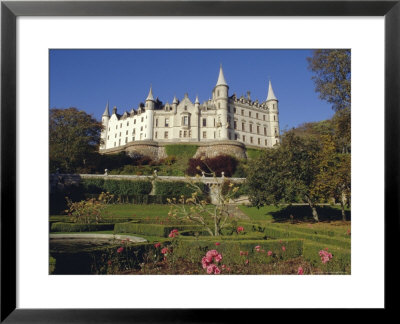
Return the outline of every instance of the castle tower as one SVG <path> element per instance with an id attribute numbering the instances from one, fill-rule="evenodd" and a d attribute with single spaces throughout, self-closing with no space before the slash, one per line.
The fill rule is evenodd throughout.
<path id="1" fill-rule="evenodd" d="M 146 115 L 147 119 L 146 126 L 146 134 L 145 139 L 148 140 L 153 140 L 153 123 L 154 115 L 155 101 L 152 92 L 152 87 L 150 87 L 150 90 L 148 95 L 146 99 L 145 110 Z"/>
<path id="2" fill-rule="evenodd" d="M 268 138 L 269 144 L 270 142 L 272 146 L 280 143 L 280 139 L 279 120 L 278 116 L 279 114 L 278 105 L 278 101 L 273 91 L 271 81 L 269 81 L 268 95 L 267 96 L 266 103 L 268 108 L 269 114 L 269 118 L 270 124 Z"/>
<path id="3" fill-rule="evenodd" d="M 217 112 L 217 116 L 219 124 L 217 131 L 219 136 L 217 138 L 221 140 L 228 140 L 228 120 L 227 122 L 228 116 L 228 93 L 229 87 L 225 80 L 222 68 L 222 64 L 220 67 L 219 75 L 216 86 L 214 87 L 213 94 L 213 98 L 216 106 Z"/>
<path id="4" fill-rule="evenodd" d="M 196 95 L 195 104 L 194 102 L 195 108 L 195 115 L 194 113 L 195 122 L 193 123 L 195 131 L 194 133 L 193 131 L 194 139 L 196 140 L 200 140 L 200 124 L 201 126 L 200 119 L 200 103 L 198 97 L 198 95 Z"/>
<path id="5" fill-rule="evenodd" d="M 109 110 L 109 102 L 107 101 L 106 107 L 104 112 L 102 116 L 102 125 L 103 127 L 101 131 L 101 140 L 100 147 L 101 149 L 105 149 L 106 147 L 107 136 L 108 130 L 108 125 L 110 117 Z"/>

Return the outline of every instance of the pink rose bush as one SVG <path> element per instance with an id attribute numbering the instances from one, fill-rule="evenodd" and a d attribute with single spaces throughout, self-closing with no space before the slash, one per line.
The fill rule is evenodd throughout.
<path id="1" fill-rule="evenodd" d="M 222 259 L 222 255 L 216 250 L 211 250 L 206 253 L 206 254 L 202 259 L 202 265 L 203 269 L 206 269 L 207 273 L 210 274 L 220 274 L 221 272 L 217 265 L 214 263 L 219 263 Z"/>
<path id="2" fill-rule="evenodd" d="M 155 248 L 159 248 L 161 245 L 161 243 L 157 242 L 159 243 L 155 243 L 154 246 Z"/>
<path id="3" fill-rule="evenodd" d="M 125 248 L 121 247 L 117 249 L 117 253 L 122 253 L 124 249 Z"/>
<path id="4" fill-rule="evenodd" d="M 173 238 L 177 237 L 179 234 L 178 230 L 177 229 L 173 229 L 168 236 L 168 237 Z"/>
<path id="5" fill-rule="evenodd" d="M 322 263 L 325 264 L 331 260 L 332 258 L 332 254 L 327 251 L 328 249 L 326 248 L 325 250 L 321 250 L 319 251 L 319 255 L 321 258 Z"/>
<path id="6" fill-rule="evenodd" d="M 300 266 L 298 269 L 298 273 L 296 274 L 300 275 L 303 275 L 304 272 L 302 267 Z"/>
<path id="7" fill-rule="evenodd" d="M 237 228 L 237 232 L 238 234 L 242 232 L 244 232 L 244 227 L 240 226 L 238 227 Z"/>
<path id="8" fill-rule="evenodd" d="M 267 252 L 268 256 L 272 256 L 273 252 L 271 251 L 269 251 Z"/>

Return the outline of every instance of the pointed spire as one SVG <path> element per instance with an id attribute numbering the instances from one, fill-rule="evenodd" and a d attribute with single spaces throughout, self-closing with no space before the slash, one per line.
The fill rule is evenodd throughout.
<path id="1" fill-rule="evenodd" d="M 267 102 L 269 100 L 277 100 L 277 98 L 276 98 L 272 88 L 271 81 L 269 81 L 269 85 L 267 99 L 266 98 Z"/>
<path id="2" fill-rule="evenodd" d="M 195 104 L 200 104 L 198 97 L 198 95 L 196 95 Z"/>
<path id="3" fill-rule="evenodd" d="M 106 107 L 104 112 L 103 115 L 104 116 L 105 116 L 109 117 L 110 113 L 109 115 L 109 101 L 107 101 Z"/>
<path id="4" fill-rule="evenodd" d="M 227 84 L 224 77 L 222 66 L 222 65 L 221 63 L 220 68 L 218 80 L 216 86 L 224 85 L 227 86 Z"/>
<path id="5" fill-rule="evenodd" d="M 118 107 L 114 106 L 112 112 L 112 114 L 116 114 L 117 112 L 117 108 Z"/>
<path id="6" fill-rule="evenodd" d="M 172 104 L 177 104 L 178 102 L 178 101 L 175 95 L 174 94 L 174 98 Z"/>
<path id="7" fill-rule="evenodd" d="M 150 86 L 150 90 L 148 95 L 146 101 L 154 101 L 154 98 L 152 92 L 152 86 Z"/>

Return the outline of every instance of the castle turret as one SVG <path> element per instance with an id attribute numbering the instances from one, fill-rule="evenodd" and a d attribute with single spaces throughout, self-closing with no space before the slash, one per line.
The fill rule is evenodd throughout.
<path id="1" fill-rule="evenodd" d="M 177 100 L 176 96 L 174 96 L 172 104 L 173 109 L 173 113 L 175 114 L 177 113 L 178 99 Z"/>
<path id="2" fill-rule="evenodd" d="M 109 102 L 107 101 L 106 107 L 104 112 L 102 116 L 102 123 L 101 138 L 100 149 L 105 149 L 106 147 L 107 136 L 108 130 L 108 125 L 110 117 L 109 110 Z"/>
<path id="3" fill-rule="evenodd" d="M 220 67 L 219 75 L 216 86 L 214 87 L 213 94 L 213 98 L 216 106 L 219 125 L 218 134 L 219 139 L 224 140 L 228 140 L 228 126 L 229 128 L 228 121 L 228 93 L 229 87 L 225 80 L 223 72 L 222 65 Z"/>
<path id="4" fill-rule="evenodd" d="M 269 81 L 268 93 L 266 101 L 267 106 L 269 114 L 270 127 L 268 136 L 269 138 L 269 142 L 273 145 L 279 144 L 280 140 L 279 120 L 278 116 L 279 114 L 278 105 L 278 101 L 273 91 L 271 81 Z"/>
<path id="5" fill-rule="evenodd" d="M 153 138 L 153 124 L 154 114 L 155 102 L 152 91 L 152 87 L 150 87 L 150 90 L 148 95 L 146 99 L 145 110 L 146 116 L 147 118 L 145 127 L 146 131 L 146 134 L 145 139 L 148 140 L 152 140 Z"/>

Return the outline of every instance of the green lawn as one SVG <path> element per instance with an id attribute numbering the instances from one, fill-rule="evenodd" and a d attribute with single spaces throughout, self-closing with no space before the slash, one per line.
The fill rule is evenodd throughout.
<path id="1" fill-rule="evenodd" d="M 108 206 L 104 214 L 105 219 L 106 218 L 116 217 L 121 218 L 158 218 L 168 217 L 169 205 L 153 204 L 146 205 L 126 204 L 114 204 Z"/>

